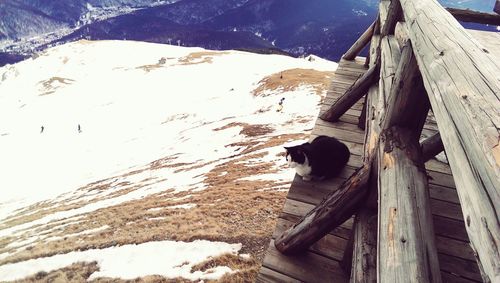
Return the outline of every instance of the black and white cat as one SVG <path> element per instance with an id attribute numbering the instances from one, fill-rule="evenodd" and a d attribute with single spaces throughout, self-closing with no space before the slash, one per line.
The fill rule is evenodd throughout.
<path id="1" fill-rule="evenodd" d="M 350 156 L 350 152 L 346 145 L 339 141 L 335 138 L 326 136 L 318 136 L 310 143 L 308 142 L 297 146 L 289 147 L 285 147 L 286 151 L 286 159 L 290 168 L 295 168 L 298 175 L 302 176 L 303 180 L 308 181 L 312 179 L 321 180 L 334 177 L 340 173 L 347 163 Z"/>

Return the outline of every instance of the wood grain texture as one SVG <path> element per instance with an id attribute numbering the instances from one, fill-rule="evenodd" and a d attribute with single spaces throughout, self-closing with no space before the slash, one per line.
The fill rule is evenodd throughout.
<path id="1" fill-rule="evenodd" d="M 478 257 L 478 262 L 483 272 L 483 281 L 500 282 L 500 226 L 499 222 L 500 204 L 500 114 L 500 60 L 490 55 L 488 50 L 477 41 L 445 10 L 436 1 L 430 0 L 413 1 L 409 0 L 400 0 L 408 27 L 409 35 L 432 107 L 438 124 L 457 188 L 471 244 Z"/>
<path id="2" fill-rule="evenodd" d="M 431 215 L 427 178 L 421 158 L 419 145 L 415 139 L 412 131 L 397 127 L 393 127 L 381 133 L 381 142 L 379 147 L 378 176 L 379 200 L 379 213 L 377 257 L 377 276 L 378 282 L 441 282 L 441 279 Z"/>

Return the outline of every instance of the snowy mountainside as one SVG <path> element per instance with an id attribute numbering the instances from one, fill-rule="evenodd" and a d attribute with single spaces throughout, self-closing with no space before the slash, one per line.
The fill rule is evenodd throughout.
<path id="1" fill-rule="evenodd" d="M 68 279 L 69 274 L 88 280 L 100 278 L 126 279 L 179 278 L 190 280 L 251 280 L 257 271 L 294 172 L 286 167 L 282 153 L 283 144 L 305 141 L 313 124 L 336 64 L 318 57 L 298 58 L 276 55 L 261 55 L 236 51 L 218 51 L 130 41 L 79 41 L 46 50 L 35 58 L 0 68 L 0 164 L 2 195 L 0 199 L 0 282 L 29 277 L 34 280 Z M 282 112 L 276 112 L 279 100 L 285 97 Z"/>

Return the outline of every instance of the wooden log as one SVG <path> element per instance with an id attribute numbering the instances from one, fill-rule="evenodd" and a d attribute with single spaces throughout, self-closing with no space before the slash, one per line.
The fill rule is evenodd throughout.
<path id="1" fill-rule="evenodd" d="M 343 56 L 343 59 L 348 60 L 354 60 L 359 53 L 370 41 L 373 34 L 376 21 L 374 21 L 368 28 L 358 39 L 349 49 Z"/>
<path id="2" fill-rule="evenodd" d="M 400 49 L 402 49 L 405 45 L 406 43 L 409 39 L 407 26 L 405 22 L 398 22 L 395 27 L 394 36 L 395 34 L 396 39 L 398 42 Z"/>
<path id="3" fill-rule="evenodd" d="M 362 205 L 365 200 L 371 165 L 369 164 L 360 168 L 334 192 L 326 197 L 321 203 L 308 213 L 296 224 L 285 232 L 275 240 L 275 246 L 281 253 L 288 254 L 293 254 L 305 250 L 311 245 L 351 217 Z"/>
<path id="4" fill-rule="evenodd" d="M 326 121 L 333 122 L 337 121 L 342 115 L 364 95 L 365 95 L 368 89 L 373 82 L 378 79 L 378 71 L 377 66 L 373 66 L 354 83 L 351 88 L 334 103 L 329 110 L 324 113 L 320 116 L 321 119 Z"/>
<path id="5" fill-rule="evenodd" d="M 496 0 L 495 5 L 493 10 L 498 14 L 500 14 L 500 0 Z"/>
<path id="6" fill-rule="evenodd" d="M 366 122 L 367 104 L 367 95 L 365 95 L 365 97 L 363 105 L 360 116 L 359 116 L 358 120 L 358 124 L 357 125 L 359 129 L 365 130 L 366 126 Z"/>
<path id="7" fill-rule="evenodd" d="M 426 120 L 427 114 L 431 106 L 424 88 L 422 79 L 419 72 L 415 56 L 414 56 L 411 42 L 408 40 L 403 48 L 401 56 L 388 98 L 386 113 L 382 128 L 387 129 L 393 126 L 399 126 L 414 130 L 415 140 L 419 137 Z"/>
<path id="8" fill-rule="evenodd" d="M 354 249 L 352 253 L 352 266 L 350 278 L 350 282 L 364 282 L 369 283 L 376 282 L 377 276 L 376 270 L 377 226 L 377 210 L 373 210 L 368 208 L 363 208 L 356 216 L 353 227 L 354 237 Z"/>
<path id="9" fill-rule="evenodd" d="M 402 13 L 401 6 L 399 0 L 392 0 L 389 5 L 387 9 L 387 15 L 386 19 L 381 27 L 381 35 L 382 37 L 387 35 L 394 34 L 394 29 L 396 25 L 396 24 L 402 17 Z"/>
<path id="10" fill-rule="evenodd" d="M 481 12 L 468 9 L 446 8 L 446 10 L 452 14 L 458 21 L 466 22 L 470 22 L 483 24 L 494 25 L 500 25 L 500 15 L 492 13 Z"/>
<path id="11" fill-rule="evenodd" d="M 379 12 L 380 30 L 380 34 L 382 38 L 382 27 L 384 26 L 388 16 L 389 7 L 390 5 L 390 1 L 380 1 L 379 6 Z"/>
<path id="12" fill-rule="evenodd" d="M 354 244 L 355 229 L 354 226 L 353 227 L 350 234 L 349 239 L 346 246 L 344 250 L 343 256 L 339 264 L 346 275 L 352 274 L 351 273 L 353 256 Z"/>
<path id="13" fill-rule="evenodd" d="M 426 162 L 444 150 L 444 146 L 442 142 L 439 132 L 434 135 L 424 140 L 420 145 L 422 152 L 422 157 L 424 161 L 425 162 Z"/>
<path id="14" fill-rule="evenodd" d="M 352 231 L 353 244 L 352 249 L 346 252 L 352 260 L 350 282 L 376 282 L 376 247 L 377 231 L 376 227 L 377 223 L 376 211 L 377 203 L 377 190 L 376 183 L 372 177 L 368 184 L 369 188 L 368 197 L 363 208 L 357 212 Z M 379 100 L 379 94 L 378 83 L 371 86 L 367 94 L 365 103 L 367 112 L 366 126 L 363 159 L 365 163 L 372 162 L 372 172 L 370 176 L 376 176 L 372 173 L 376 172 L 375 151 L 370 149 L 377 148 L 379 133 L 380 135 L 380 122 L 382 118 L 380 114 L 384 112 L 385 105 L 382 100 Z M 370 47 L 370 56 L 374 58 L 370 64 L 375 64 L 375 62 L 380 62 L 380 35 L 373 35 Z"/>
<path id="15" fill-rule="evenodd" d="M 435 243 L 431 212 L 429 202 L 429 195 L 427 177 L 421 157 L 420 147 L 415 139 L 412 131 L 398 127 L 393 127 L 381 133 L 381 142 L 379 148 L 379 159 L 378 163 L 379 179 L 378 184 L 379 190 L 378 247 L 377 274 L 378 282 L 441 282 L 439 263 Z"/>
<path id="16" fill-rule="evenodd" d="M 500 82 L 497 77 L 500 72 L 500 62 L 481 45 L 445 10 L 434 0 L 401 0 L 403 10 L 415 54 L 441 135 L 452 171 L 472 248 L 476 252 L 479 265 L 484 272 L 483 282 L 496 282 L 500 281 L 500 166 L 500 111 Z"/>
<path id="17" fill-rule="evenodd" d="M 381 38 L 380 49 L 381 47 L 381 63 L 379 85 L 379 100 L 377 108 L 378 114 L 382 118 L 378 121 L 381 122 L 383 117 L 385 114 L 385 110 L 387 103 L 388 97 L 391 91 L 392 86 L 398 65 L 400 60 L 401 54 L 399 46 L 394 36 L 390 35 Z M 377 126 L 381 128 L 382 124 Z M 379 129 L 380 134 L 381 129 Z"/>

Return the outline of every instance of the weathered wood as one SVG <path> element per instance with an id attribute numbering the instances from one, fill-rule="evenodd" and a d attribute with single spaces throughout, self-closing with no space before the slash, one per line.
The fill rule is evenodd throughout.
<path id="1" fill-rule="evenodd" d="M 424 162 L 428 161 L 429 160 L 444 150 L 444 146 L 442 142 L 441 137 L 439 133 L 436 133 L 436 134 L 428 138 L 421 142 L 420 146 L 422 151 L 422 155 Z"/>
<path id="2" fill-rule="evenodd" d="M 394 34 L 394 29 L 396 25 L 396 24 L 402 17 L 402 13 L 401 6 L 399 0 L 392 0 L 389 5 L 387 9 L 387 15 L 386 19 L 381 27 L 381 35 L 382 37 L 387 35 Z"/>
<path id="3" fill-rule="evenodd" d="M 415 140 L 419 137 L 427 116 L 430 106 L 430 104 L 424 88 L 422 79 L 420 75 L 415 57 L 413 53 L 411 42 L 408 40 L 402 50 L 401 58 L 396 71 L 388 99 L 386 111 L 386 116 L 383 122 L 382 129 L 387 129 L 393 126 L 399 126 L 414 130 Z"/>
<path id="4" fill-rule="evenodd" d="M 376 270 L 376 261 L 377 233 L 376 235 L 377 227 L 377 211 L 365 208 L 358 213 L 354 222 L 353 233 L 354 231 L 354 249 L 352 253 L 352 267 L 351 271 L 350 282 L 364 282 L 369 283 L 376 282 L 377 275 Z"/>
<path id="5" fill-rule="evenodd" d="M 452 14 L 457 20 L 465 22 L 471 22 L 492 25 L 500 25 L 500 15 L 496 14 L 477 11 L 472 10 L 468 9 L 446 8 L 446 10 Z"/>
<path id="6" fill-rule="evenodd" d="M 420 149 L 412 131 L 397 127 L 393 127 L 381 133 L 381 142 L 379 148 L 379 179 L 378 183 L 379 195 L 378 257 L 377 261 L 378 267 L 378 282 L 441 282 L 439 265 L 435 243 L 429 199 L 427 177 L 421 157 Z"/>
<path id="7" fill-rule="evenodd" d="M 500 82 L 497 77 L 500 72 L 500 60 L 489 55 L 487 50 L 466 32 L 454 18 L 436 2 L 431 0 L 421 0 L 417 2 L 410 0 L 400 0 L 417 60 L 441 134 L 458 192 L 472 248 L 476 251 L 479 265 L 484 272 L 484 281 L 500 281 L 500 223 L 499 219 L 500 209 L 500 114 L 498 110 L 500 106 Z"/>
<path id="8" fill-rule="evenodd" d="M 493 10 L 497 13 L 500 14 L 500 0 L 496 0 L 495 5 Z"/>
<path id="9" fill-rule="evenodd" d="M 355 230 L 354 227 L 351 231 L 347 244 L 343 253 L 343 256 L 340 262 L 340 265 L 343 271 L 348 275 L 351 273 L 353 256 L 354 244 Z"/>
<path id="10" fill-rule="evenodd" d="M 380 1 L 379 6 L 379 17 L 380 27 L 379 25 L 380 33 L 381 37 L 383 37 L 381 33 L 382 33 L 382 27 L 384 26 L 388 16 L 389 7 L 390 5 L 390 1 Z"/>
<path id="11" fill-rule="evenodd" d="M 365 130 L 366 126 L 367 108 L 367 95 L 365 95 L 365 97 L 362 110 L 358 120 L 358 125 L 357 123 L 359 129 Z"/>
<path id="12" fill-rule="evenodd" d="M 353 175 L 340 186 L 338 190 L 327 196 L 321 203 L 308 213 L 296 224 L 276 239 L 275 244 L 276 248 L 281 252 L 285 254 L 293 254 L 304 250 L 328 233 L 328 232 L 348 219 L 356 212 L 366 196 L 367 189 L 366 185 L 369 179 L 371 165 L 365 165 L 357 170 Z"/>
<path id="13" fill-rule="evenodd" d="M 388 97 L 390 93 L 394 79 L 395 74 L 400 60 L 401 54 L 399 46 L 394 36 L 390 35 L 381 38 L 381 63 L 379 85 L 380 99 L 384 106 L 385 107 L 381 108 L 385 110 L 387 104 Z M 380 114 L 382 118 L 384 114 L 385 116 L 385 111 Z"/>
<path id="14" fill-rule="evenodd" d="M 346 60 L 353 60 L 359 53 L 370 41 L 371 38 L 373 34 L 375 25 L 375 20 L 368 28 L 358 39 L 349 49 L 342 57 Z"/>
<path id="15" fill-rule="evenodd" d="M 338 120 L 341 115 L 342 115 L 365 94 L 370 86 L 374 81 L 378 79 L 378 71 L 377 66 L 373 66 L 362 76 L 354 83 L 350 89 L 331 106 L 331 108 L 320 116 L 321 119 L 326 121 L 333 122 Z"/>
<path id="16" fill-rule="evenodd" d="M 405 22 L 398 22 L 395 27 L 395 29 L 394 34 L 398 42 L 400 48 L 401 50 L 409 39 L 407 26 Z"/>

